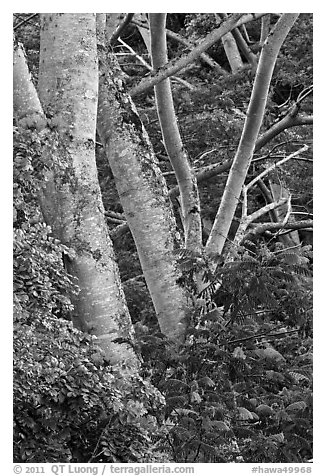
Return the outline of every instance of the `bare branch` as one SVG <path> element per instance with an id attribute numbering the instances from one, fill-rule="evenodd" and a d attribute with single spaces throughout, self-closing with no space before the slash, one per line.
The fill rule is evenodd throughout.
<path id="1" fill-rule="evenodd" d="M 132 97 L 143 92 L 157 84 L 164 79 L 165 79 L 179 71 L 196 59 L 211 46 L 219 40 L 224 35 L 236 27 L 259 18 L 266 14 L 250 14 L 236 13 L 232 15 L 216 29 L 215 29 L 209 34 L 206 37 L 202 42 L 191 50 L 191 52 L 178 58 L 173 59 L 163 67 L 155 74 L 144 79 L 137 85 L 131 89 L 130 94 Z"/>
<path id="2" fill-rule="evenodd" d="M 36 13 L 34 14 L 33 14 L 27 18 L 23 20 L 18 24 L 13 27 L 14 31 L 16 30 L 24 24 L 28 22 L 36 16 L 40 14 Z"/>
<path id="3" fill-rule="evenodd" d="M 113 46 L 118 40 L 120 36 L 123 31 L 128 25 L 131 21 L 133 17 L 134 13 L 128 13 L 124 18 L 122 22 L 121 22 L 116 30 L 117 31 L 114 31 L 110 39 L 110 44 Z"/>
<path id="4" fill-rule="evenodd" d="M 193 49 L 196 45 L 179 34 L 172 31 L 166 28 L 165 30 L 167 37 L 176 41 L 184 45 L 189 49 Z M 203 53 L 200 55 L 200 59 L 207 64 L 212 68 L 217 70 L 221 74 L 225 77 L 228 73 L 206 53 Z M 133 19 L 132 23 L 140 27 L 149 29 L 148 25 L 146 25 Z"/>
<path id="5" fill-rule="evenodd" d="M 279 161 L 273 164 L 262 172 L 244 187 L 247 190 L 264 177 L 270 172 L 279 166 L 283 164 L 289 160 L 304 152 L 308 150 L 308 146 L 304 145 L 302 148 L 293 153 Z"/>
<path id="6" fill-rule="evenodd" d="M 306 221 L 289 222 L 283 225 L 282 223 L 265 223 L 257 225 L 256 227 L 252 229 L 245 235 L 241 241 L 241 243 L 248 240 L 249 241 L 262 234 L 268 231 L 277 231 L 282 229 L 289 230 L 296 230 L 309 228 L 313 228 L 313 220 L 304 220 Z"/>

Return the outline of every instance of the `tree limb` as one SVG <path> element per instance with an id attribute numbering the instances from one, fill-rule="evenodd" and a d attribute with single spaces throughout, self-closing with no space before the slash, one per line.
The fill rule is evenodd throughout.
<path id="1" fill-rule="evenodd" d="M 157 84 L 164 79 L 165 79 L 179 71 L 196 59 L 211 46 L 219 40 L 224 35 L 236 27 L 259 18 L 266 14 L 251 14 L 235 13 L 224 22 L 216 29 L 209 33 L 206 37 L 200 44 L 193 48 L 191 52 L 178 58 L 173 59 L 163 67 L 156 73 L 145 78 L 137 85 L 131 89 L 129 93 L 132 97 L 143 92 Z"/>
<path id="2" fill-rule="evenodd" d="M 146 61 L 142 56 L 137 54 L 129 45 L 120 38 L 118 38 L 119 43 L 120 43 L 138 59 L 140 63 L 150 71 L 154 71 L 153 70 L 152 66 L 148 63 Z M 173 79 L 186 87 L 191 90 L 195 89 L 196 88 L 187 81 L 181 78 L 172 75 L 171 79 Z"/>
<path id="3" fill-rule="evenodd" d="M 176 41 L 190 49 L 194 48 L 196 45 L 179 34 L 172 31 L 166 28 L 165 30 L 167 37 Z M 212 68 L 217 70 L 221 75 L 226 76 L 228 73 L 216 62 L 206 53 L 200 54 L 200 59 L 207 64 Z M 134 19 L 133 18 L 132 23 L 136 25 L 143 28 L 150 28 Z"/>
<path id="4" fill-rule="evenodd" d="M 297 230 L 305 228 L 313 228 L 313 220 L 304 220 L 306 221 L 289 222 L 285 224 L 279 223 L 265 223 L 257 225 L 256 227 L 252 229 L 245 235 L 241 241 L 241 244 L 248 240 L 249 241 L 262 234 L 268 231 L 277 231 L 282 229 L 289 230 Z"/>
<path id="5" fill-rule="evenodd" d="M 115 46 L 114 45 L 118 40 L 120 36 L 123 31 L 128 25 L 131 21 L 134 15 L 134 13 L 128 13 L 124 18 L 117 28 L 113 33 L 110 39 L 110 42 L 111 46 Z"/>

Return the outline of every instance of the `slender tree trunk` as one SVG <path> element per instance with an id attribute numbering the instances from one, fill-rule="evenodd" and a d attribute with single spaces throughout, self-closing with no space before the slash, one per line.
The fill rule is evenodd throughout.
<path id="1" fill-rule="evenodd" d="M 131 339 L 133 335 L 131 321 L 124 297 L 112 246 L 105 222 L 95 162 L 95 136 L 98 84 L 98 72 L 96 50 L 95 14 L 43 14 L 41 18 L 41 35 L 39 85 L 39 98 L 33 89 L 26 64 L 22 65 L 21 53 L 17 53 L 14 69 L 15 83 L 15 115 L 22 126 L 31 127 L 30 118 L 40 117 L 44 128 L 40 134 L 44 144 L 42 159 L 49 169 L 41 200 L 42 212 L 54 235 L 70 248 L 69 256 L 65 258 L 68 270 L 77 280 L 80 291 L 74 302 L 75 307 L 74 324 L 82 330 L 96 335 L 100 344 L 111 364 L 124 364 L 134 372 L 138 367 L 138 360 L 130 346 L 111 342 L 117 337 Z M 46 123 L 45 113 L 51 128 L 45 128 Z M 25 92 L 20 86 L 25 84 Z"/>
<path id="2" fill-rule="evenodd" d="M 123 20 L 124 14 L 122 13 L 111 13 L 107 15 L 105 14 L 98 14 L 97 17 L 97 23 L 99 23 L 99 16 L 101 17 L 101 21 L 105 23 L 104 24 L 106 28 L 106 41 L 110 44 L 114 35 L 114 33 L 118 30 L 119 26 Z"/>
<path id="3" fill-rule="evenodd" d="M 150 41 L 150 36 L 148 20 L 145 13 L 139 13 L 134 16 L 134 18 L 137 23 L 137 28 L 146 46 L 146 48 L 149 54 L 150 54 L 151 50 Z"/>
<path id="4" fill-rule="evenodd" d="M 24 50 L 21 44 L 15 43 L 14 47 L 13 66 L 13 102 L 14 114 L 17 122 L 21 127 L 28 128 L 36 128 L 38 131 L 44 129 L 47 125 L 47 121 L 42 109 L 37 92 L 33 83 L 28 67 Z"/>
<path id="5" fill-rule="evenodd" d="M 104 49 L 103 38 L 99 38 L 98 50 L 100 62 L 98 118 L 97 128 L 107 155 L 128 224 L 134 238 L 144 275 L 157 315 L 161 331 L 173 339 L 183 340 L 186 328 L 187 299 L 184 291 L 178 283 L 179 272 L 174 251 L 176 243 L 176 224 L 174 219 L 166 185 L 148 137 L 130 97 L 125 93 L 119 65 L 113 55 Z"/>
<path id="6" fill-rule="evenodd" d="M 222 38 L 222 42 L 224 49 L 226 55 L 233 75 L 243 69 L 243 63 L 239 52 L 238 47 L 232 32 L 227 32 Z M 219 24 L 222 18 L 219 14 L 215 14 L 217 20 Z"/>
<path id="7" fill-rule="evenodd" d="M 232 33 L 235 39 L 239 49 L 242 53 L 248 62 L 252 67 L 252 73 L 254 74 L 256 70 L 257 64 L 257 58 L 255 54 L 251 51 L 247 43 L 243 37 L 239 29 L 235 28 Z"/>
<path id="8" fill-rule="evenodd" d="M 200 212 L 200 204 L 196 178 L 189 163 L 188 155 L 183 145 L 180 134 L 175 113 L 169 77 L 155 86 L 154 90 L 157 110 L 164 142 L 165 148 L 172 164 L 180 190 L 182 220 L 183 222 L 185 237 L 185 247 L 190 250 L 200 252 L 202 247 L 202 236 Z M 151 54 L 153 67 L 155 71 L 167 63 L 167 50 L 165 30 L 166 13 L 155 14 L 150 14 Z"/>
<path id="9" fill-rule="evenodd" d="M 236 155 L 230 170 L 226 185 L 219 209 L 206 245 L 207 252 L 221 254 L 226 240 L 227 236 L 239 199 L 255 147 L 255 145 L 262 122 L 270 83 L 275 63 L 281 46 L 287 35 L 297 18 L 299 14 L 283 14 L 266 41 L 262 50 L 255 79 L 252 93 L 244 127 Z"/>
<path id="10" fill-rule="evenodd" d="M 133 13 L 128 13 L 120 22 L 116 28 L 111 34 L 109 30 L 107 30 L 107 35 L 111 36 L 107 37 L 107 41 L 112 45 L 114 45 L 118 40 L 123 32 L 131 21 L 134 15 Z M 97 15 L 102 15 L 107 17 L 108 18 L 108 22 L 110 22 L 110 16 L 116 14 L 99 14 Z"/>

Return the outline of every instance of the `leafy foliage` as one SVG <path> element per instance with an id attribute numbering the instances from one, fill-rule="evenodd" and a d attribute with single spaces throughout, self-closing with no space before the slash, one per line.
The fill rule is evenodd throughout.
<path id="1" fill-rule="evenodd" d="M 206 288 L 198 297 L 198 309 L 192 317 L 193 326 L 189 328 L 187 340 L 178 353 L 173 352 L 171 345 L 164 337 L 144 335 L 140 340 L 146 360 L 149 364 L 152 380 L 166 397 L 165 421 L 168 428 L 165 445 L 171 449 L 173 461 L 180 462 L 302 462 L 312 457 L 312 452 L 311 293 L 309 289 L 310 272 L 308 261 L 309 249 L 303 250 L 293 263 L 293 257 L 287 252 L 273 253 L 263 246 L 254 257 L 244 251 L 236 261 L 225 264 L 220 263 L 216 272 L 204 271 L 203 260 L 184 251 L 180 258 L 184 272 L 184 285 L 188 287 L 190 293 L 194 293 L 194 287 L 189 285 L 193 280 L 194 272 L 206 275 Z M 206 308 L 203 313 L 203 300 Z"/>
<path id="2" fill-rule="evenodd" d="M 156 431 L 156 419 L 148 413 L 158 412 L 163 401 L 158 392 L 137 376 L 128 378 L 108 368 L 102 354 L 94 339 L 73 328 L 71 323 L 34 312 L 29 314 L 17 306 L 14 332 L 14 457 L 16 462 L 53 462 L 57 461 L 86 462 L 90 460 L 96 462 L 108 461 L 113 462 L 123 462 L 140 461 L 152 447 L 151 437 Z"/>

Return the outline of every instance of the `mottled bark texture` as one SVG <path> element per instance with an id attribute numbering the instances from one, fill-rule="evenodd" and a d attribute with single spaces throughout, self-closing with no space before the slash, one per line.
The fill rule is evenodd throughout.
<path id="1" fill-rule="evenodd" d="M 18 125 L 25 128 L 36 128 L 37 130 L 41 130 L 45 128 L 47 124 L 47 121 L 42 109 L 37 92 L 33 83 L 28 67 L 24 50 L 22 45 L 15 42 L 13 56 L 13 106 L 15 119 Z"/>
<path id="2" fill-rule="evenodd" d="M 44 142 L 43 158 L 51 167 L 41 202 L 45 219 L 52 229 L 55 236 L 72 250 L 66 258 L 67 270 L 76 278 L 80 291 L 75 300 L 74 325 L 84 331 L 96 335 L 99 343 L 104 350 L 107 358 L 114 364 L 119 363 L 133 370 L 138 367 L 138 359 L 129 345 L 113 343 L 117 337 L 132 338 L 132 328 L 131 321 L 124 297 L 113 250 L 104 218 L 104 214 L 97 174 L 95 158 L 95 140 L 98 88 L 98 74 L 95 14 L 42 14 L 41 19 L 41 32 L 39 82 L 38 87 L 39 97 L 50 126 Z"/>
<path id="3" fill-rule="evenodd" d="M 182 220 L 184 228 L 185 240 L 185 247 L 190 250 L 200 252 L 202 247 L 202 236 L 200 210 L 200 204 L 196 178 L 191 168 L 189 161 L 187 152 L 184 147 L 180 135 L 175 113 L 170 81 L 168 77 L 154 87 L 156 106 L 165 147 L 176 176 L 180 192 Z M 166 13 L 155 14 L 150 14 L 150 37 L 152 64 L 155 71 L 165 65 L 168 61 L 165 29 Z"/>
<path id="4" fill-rule="evenodd" d="M 236 154 L 230 170 L 228 178 L 219 209 L 214 222 L 210 235 L 206 244 L 206 249 L 208 253 L 217 253 L 221 254 L 223 249 L 232 220 L 238 204 L 241 192 L 251 161 L 260 128 L 262 123 L 270 82 L 278 54 L 281 46 L 287 35 L 297 18 L 299 14 L 283 14 L 268 37 L 264 44 L 259 61 L 250 102 L 244 127 Z"/>
<path id="5" fill-rule="evenodd" d="M 182 340 L 186 329 L 187 300 L 184 291 L 178 283 L 179 272 L 174 251 L 176 243 L 176 226 L 171 207 L 167 187 L 154 154 L 147 134 L 143 127 L 133 103 L 125 91 L 119 65 L 112 54 L 105 49 L 102 37 L 98 45 L 100 69 L 98 116 L 98 131 L 107 155 L 127 221 L 135 242 L 145 278 L 156 312 L 161 330 L 165 334 L 173 339 Z"/>

